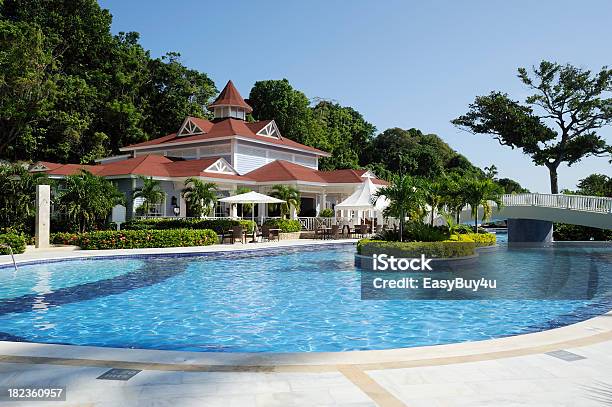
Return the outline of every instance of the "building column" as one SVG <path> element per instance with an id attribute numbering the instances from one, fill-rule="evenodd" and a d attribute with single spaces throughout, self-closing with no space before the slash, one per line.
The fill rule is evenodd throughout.
<path id="1" fill-rule="evenodd" d="M 322 193 L 318 195 L 318 204 L 316 210 L 316 216 L 320 216 L 319 215 L 322 210 L 326 208 L 326 204 L 327 196 L 325 191 L 322 192 Z"/>
<path id="2" fill-rule="evenodd" d="M 50 223 L 50 185 L 37 185 L 36 190 L 36 207 L 35 230 L 35 248 L 44 248 L 49 247 Z"/>
<path id="3" fill-rule="evenodd" d="M 517 244 L 521 245 L 536 245 L 549 244 L 553 242 L 553 222 L 548 221 L 529 219 L 507 219 L 508 235 L 508 241 L 509 245 Z"/>
<path id="4" fill-rule="evenodd" d="M 237 204 L 230 204 L 230 217 L 234 219 L 238 218 Z"/>
<path id="5" fill-rule="evenodd" d="M 297 212 L 296 208 L 292 205 L 290 205 L 289 210 L 290 219 L 297 219 Z"/>

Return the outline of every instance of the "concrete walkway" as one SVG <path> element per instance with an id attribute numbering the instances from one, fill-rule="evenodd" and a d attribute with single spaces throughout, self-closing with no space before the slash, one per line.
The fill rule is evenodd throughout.
<path id="1" fill-rule="evenodd" d="M 198 406 L 387 406 L 599 406 L 612 404 L 612 341 L 605 342 L 565 350 L 584 358 L 570 362 L 546 353 L 473 362 L 419 367 L 362 371 L 352 366 L 341 365 L 331 372 L 197 372 L 182 371 L 143 370 L 127 381 L 101 380 L 96 378 L 107 371 L 109 367 L 72 366 L 52 364 L 8 363 L 0 358 L 0 386 L 33 387 L 67 386 L 67 399 L 63 402 L 5 402 L 1 405 L 21 406 Z"/>

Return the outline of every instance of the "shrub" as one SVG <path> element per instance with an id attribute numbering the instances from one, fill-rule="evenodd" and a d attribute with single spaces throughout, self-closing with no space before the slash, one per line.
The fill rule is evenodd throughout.
<path id="1" fill-rule="evenodd" d="M 178 229 L 211 229 L 217 233 L 221 233 L 228 230 L 237 225 L 241 225 L 251 233 L 252 233 L 255 222 L 251 220 L 223 219 L 197 219 L 175 218 L 147 218 L 143 219 L 133 219 L 121 225 L 122 229 L 127 230 L 155 230 Z"/>
<path id="2" fill-rule="evenodd" d="M 450 233 L 447 226 L 433 226 L 417 221 L 408 222 L 404 225 L 403 236 L 403 241 L 408 242 L 431 242 L 448 240 L 450 236 Z M 387 230 L 378 235 L 379 240 L 392 241 L 399 241 L 399 230 Z"/>
<path id="3" fill-rule="evenodd" d="M 24 235 L 16 233 L 8 233 L 0 234 L 0 245 L 7 245 L 11 247 L 13 253 L 15 254 L 24 253 L 26 246 L 26 239 Z M 8 255 L 12 252 L 6 247 L 0 247 L 0 254 Z"/>
<path id="4" fill-rule="evenodd" d="M 207 229 L 203 230 L 183 229 L 169 229 L 167 230 L 134 230 L 112 231 L 102 231 L 88 232 L 79 234 L 63 233 L 57 233 L 52 236 L 53 243 L 58 244 L 67 244 L 80 246 L 83 249 L 90 249 L 94 250 L 103 249 L 123 249 L 146 248 L 179 247 L 212 245 L 218 242 L 218 236 L 214 231 Z"/>
<path id="5" fill-rule="evenodd" d="M 555 223 L 553 229 L 554 241 L 587 241 L 591 240 L 598 241 L 612 241 L 612 229 L 601 229 L 577 225 Z"/>
<path id="6" fill-rule="evenodd" d="M 470 256 L 475 254 L 475 244 L 467 242 L 393 242 L 376 240 L 362 239 L 357 243 L 357 252 L 362 255 L 369 256 L 383 253 L 400 258 L 410 258 L 417 257 L 424 255 L 429 258 L 452 258 Z"/>
<path id="7" fill-rule="evenodd" d="M 464 242 L 475 243 L 476 247 L 491 246 L 496 245 L 496 235 L 491 233 L 485 233 L 487 234 L 479 233 L 469 233 L 467 234 L 455 234 L 451 236 L 448 240 L 450 242 Z"/>
<path id="8" fill-rule="evenodd" d="M 281 229 L 281 232 L 285 233 L 298 232 L 302 230 L 302 226 L 299 220 L 281 219 L 269 219 L 265 221 L 265 224 L 272 227 Z"/>
<path id="9" fill-rule="evenodd" d="M 334 217 L 334 210 L 330 208 L 324 208 L 326 209 L 321 210 L 319 214 L 319 217 L 326 218 L 330 218 Z"/>

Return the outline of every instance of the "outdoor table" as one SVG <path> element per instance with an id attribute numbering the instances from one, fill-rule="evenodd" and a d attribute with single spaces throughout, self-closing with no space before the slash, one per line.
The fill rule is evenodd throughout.
<path id="1" fill-rule="evenodd" d="M 277 232 L 276 234 L 278 238 L 279 242 L 280 240 L 280 235 L 281 229 L 279 228 L 271 228 L 270 227 L 269 232 Z"/>
<path id="2" fill-rule="evenodd" d="M 324 241 L 327 237 L 330 237 L 332 227 L 323 226 L 319 228 L 323 231 L 323 237 Z"/>
<path id="3" fill-rule="evenodd" d="M 246 229 L 243 230 L 244 241 L 246 242 L 247 235 L 248 233 Z M 228 231 L 230 232 L 230 238 L 233 234 L 233 230 L 231 227 Z M 255 235 L 255 232 L 254 233 Z"/>

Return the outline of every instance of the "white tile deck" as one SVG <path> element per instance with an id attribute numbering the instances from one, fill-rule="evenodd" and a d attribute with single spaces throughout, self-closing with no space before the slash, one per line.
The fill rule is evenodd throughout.
<path id="1" fill-rule="evenodd" d="M 348 378 L 338 371 L 318 373 L 296 372 L 191 372 L 144 370 L 126 382 L 95 379 L 109 368 L 12 363 L 0 363 L 0 386 L 34 387 L 49 386 L 67 386 L 67 398 L 66 402 L 37 402 L 36 406 L 216 406 L 375 406 L 374 401 Z M 581 360 L 569 362 L 558 359 L 543 353 L 465 363 L 407 368 L 369 370 L 365 372 L 387 391 L 408 406 L 600 406 L 612 402 L 612 340 L 566 350 L 586 357 Z M 5 405 L 16 406 L 29 404 L 12 402 Z"/>

